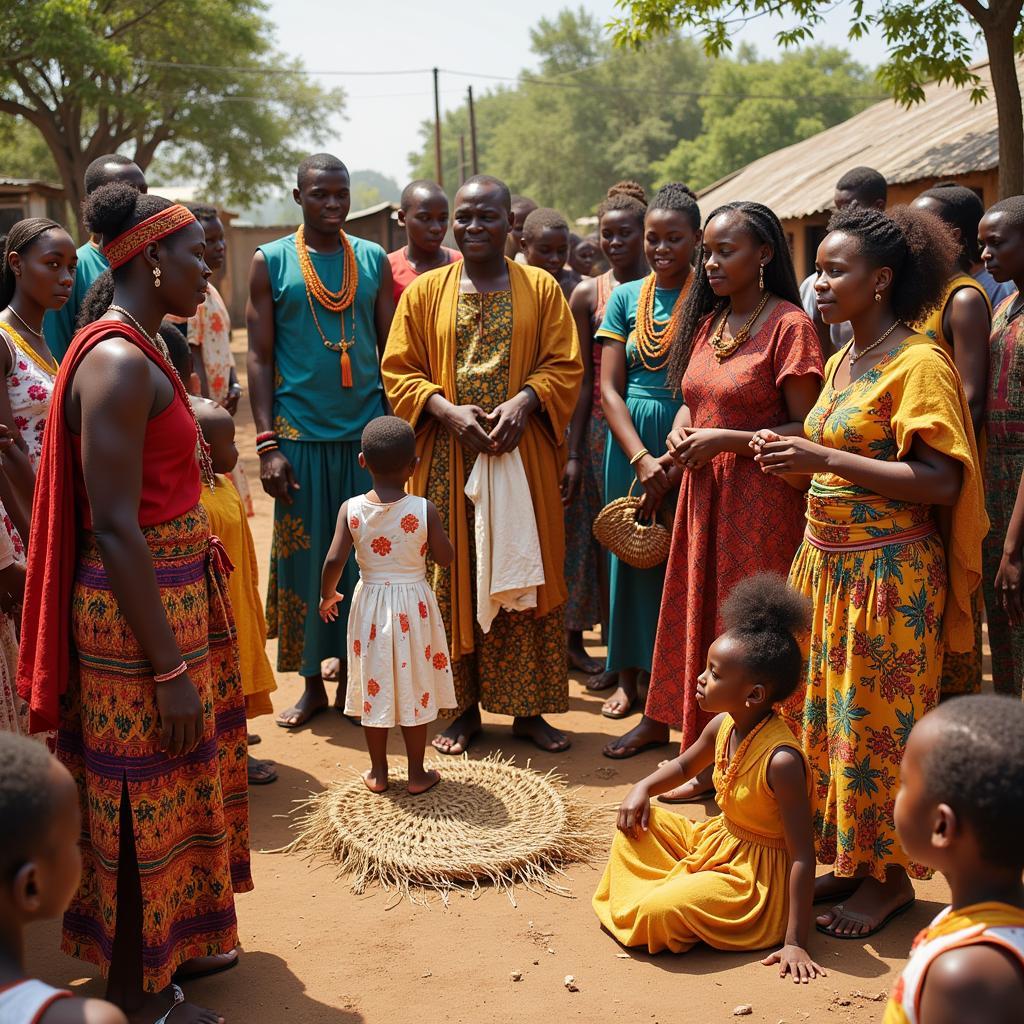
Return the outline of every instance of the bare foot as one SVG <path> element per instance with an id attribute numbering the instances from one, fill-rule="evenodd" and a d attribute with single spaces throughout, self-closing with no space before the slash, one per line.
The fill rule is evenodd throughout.
<path id="1" fill-rule="evenodd" d="M 321 676 L 324 681 L 336 682 L 340 681 L 341 669 L 341 663 L 339 658 L 327 658 L 321 664 Z"/>
<path id="2" fill-rule="evenodd" d="M 372 792 L 376 794 L 380 794 L 386 791 L 389 787 L 387 770 L 377 773 L 372 767 L 362 774 L 362 778 L 367 788 Z"/>
<path id="3" fill-rule="evenodd" d="M 248 734 L 247 739 L 247 744 L 250 746 L 257 745 L 262 741 L 260 736 L 256 734 Z"/>
<path id="4" fill-rule="evenodd" d="M 512 730 L 514 735 L 518 737 L 531 740 L 540 750 L 550 753 L 560 753 L 570 748 L 571 742 L 568 737 L 548 724 L 542 716 L 518 717 L 514 719 Z"/>
<path id="5" fill-rule="evenodd" d="M 813 902 L 821 902 L 831 900 L 841 900 L 853 895 L 863 880 L 861 877 L 837 877 L 833 870 L 815 877 L 813 893 Z"/>
<path id="6" fill-rule="evenodd" d="M 616 671 L 606 671 L 585 683 L 585 690 L 588 692 L 601 692 L 617 684 L 620 674 Z"/>
<path id="7" fill-rule="evenodd" d="M 173 976 L 173 980 L 178 983 L 218 974 L 237 966 L 239 962 L 239 953 L 237 949 L 230 952 L 192 958 L 180 964 Z"/>
<path id="8" fill-rule="evenodd" d="M 838 938 L 862 939 L 878 932 L 894 917 L 913 906 L 915 895 L 913 886 L 904 870 L 891 870 L 888 874 L 886 882 L 882 883 L 871 877 L 866 877 L 851 897 L 818 917 L 815 922 L 818 930 Z"/>
<path id="9" fill-rule="evenodd" d="M 473 739 L 480 733 L 482 725 L 478 706 L 474 705 L 456 718 L 444 731 L 433 738 L 431 745 L 442 754 L 451 755 L 460 755 L 468 749 Z"/>
<path id="10" fill-rule="evenodd" d="M 614 759 L 623 759 L 632 757 L 648 749 L 667 744 L 669 739 L 669 727 L 644 715 L 639 723 L 625 735 L 607 744 L 603 749 L 604 756 Z"/>
<path id="11" fill-rule="evenodd" d="M 638 696 L 635 686 L 620 685 L 609 699 L 604 702 L 601 712 L 604 717 L 617 720 L 627 717 L 633 710 Z"/>
<path id="12" fill-rule="evenodd" d="M 247 760 L 247 777 L 249 785 L 265 785 L 277 781 L 278 775 L 271 761 L 259 759 L 249 756 Z"/>
<path id="13" fill-rule="evenodd" d="M 567 650 L 567 655 L 570 667 L 589 675 L 596 675 L 604 670 L 605 663 L 589 655 L 581 645 L 577 648 L 570 646 Z"/>
<path id="14" fill-rule="evenodd" d="M 420 795 L 428 791 L 441 781 L 441 775 L 439 771 L 435 770 L 424 770 L 416 773 L 410 772 L 408 784 L 408 792 L 412 795 Z"/>
<path id="15" fill-rule="evenodd" d="M 283 711 L 277 715 L 275 721 L 279 727 L 291 729 L 298 728 L 305 725 L 313 718 L 327 709 L 328 705 L 326 696 L 321 687 L 319 691 L 311 691 L 307 688 L 293 706 Z"/>
<path id="16" fill-rule="evenodd" d="M 160 993 L 147 995 L 141 1006 L 128 1014 L 129 1024 L 188 1024 L 224 1024 L 224 1018 L 215 1011 L 185 1001 L 183 992 L 177 985 L 171 985 Z"/>

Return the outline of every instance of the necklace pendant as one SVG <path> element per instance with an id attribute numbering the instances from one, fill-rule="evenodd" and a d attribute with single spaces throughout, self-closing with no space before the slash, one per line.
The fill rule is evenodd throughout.
<path id="1" fill-rule="evenodd" d="M 351 361 L 347 348 L 343 348 L 340 356 L 341 382 L 343 388 L 351 388 L 353 384 Z"/>

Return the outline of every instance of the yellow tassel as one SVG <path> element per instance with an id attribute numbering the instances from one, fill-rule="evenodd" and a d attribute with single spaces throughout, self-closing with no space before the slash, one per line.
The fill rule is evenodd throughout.
<path id="1" fill-rule="evenodd" d="M 340 361 L 341 363 L 342 388 L 351 388 L 353 384 L 351 361 L 347 350 L 343 350 Z"/>

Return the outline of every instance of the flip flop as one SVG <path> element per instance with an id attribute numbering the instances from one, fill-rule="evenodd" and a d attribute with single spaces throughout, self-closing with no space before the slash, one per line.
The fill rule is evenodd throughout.
<path id="1" fill-rule="evenodd" d="M 247 739 L 247 744 L 250 746 L 258 745 L 262 740 L 260 736 L 256 734 L 248 734 Z"/>
<path id="2" fill-rule="evenodd" d="M 634 696 L 629 702 L 625 710 L 620 712 L 615 713 L 607 711 L 602 706 L 601 713 L 602 716 L 613 720 L 620 720 L 630 716 L 635 713 L 639 698 L 638 696 Z"/>
<path id="3" fill-rule="evenodd" d="M 185 1002 L 185 998 L 184 993 L 178 985 L 172 983 L 171 988 L 174 1002 L 169 1009 L 155 1024 L 167 1024 L 168 1018 L 175 1008 Z"/>
<path id="4" fill-rule="evenodd" d="M 253 758 L 251 762 L 247 767 L 247 780 L 249 785 L 266 785 L 277 781 L 278 775 L 271 762 Z"/>
<path id="5" fill-rule="evenodd" d="M 278 718 L 274 719 L 276 726 L 286 729 L 297 729 L 309 723 L 311 720 L 327 710 L 328 705 L 322 705 L 311 710 L 305 714 L 300 713 L 298 720 L 292 723 L 282 721 Z"/>
<path id="6" fill-rule="evenodd" d="M 880 932 L 894 919 L 911 909 L 917 900 L 916 896 L 892 911 L 884 918 L 867 931 L 856 934 L 841 934 L 833 931 L 831 926 L 825 926 L 815 923 L 816 930 L 825 935 L 840 940 L 851 940 L 862 941 Z M 845 910 L 844 904 L 838 904 L 832 909 L 839 917 L 843 917 L 858 924 L 870 925 L 871 919 L 862 914 Z"/>
<path id="7" fill-rule="evenodd" d="M 239 965 L 240 957 L 235 950 L 235 955 L 232 959 L 227 955 L 218 965 L 206 969 L 193 972 L 183 972 L 180 967 L 172 976 L 172 982 L 186 982 L 213 976 L 233 969 Z"/>
<path id="8" fill-rule="evenodd" d="M 624 746 L 616 748 L 611 748 L 623 751 L 620 753 L 610 753 L 608 748 L 602 748 L 602 754 L 610 759 L 617 760 L 632 758 L 648 750 L 666 745 L 671 741 L 668 740 L 664 741 L 650 741 L 638 746 Z"/>

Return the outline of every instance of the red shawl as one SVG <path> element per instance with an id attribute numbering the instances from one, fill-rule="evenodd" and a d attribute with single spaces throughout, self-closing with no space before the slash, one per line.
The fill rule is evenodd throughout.
<path id="1" fill-rule="evenodd" d="M 158 351 L 131 325 L 117 321 L 99 319 L 76 333 L 57 376 L 43 440 L 34 493 L 16 690 L 30 705 L 30 732 L 40 732 L 57 729 L 60 721 L 59 699 L 66 691 L 72 667 L 70 600 L 76 569 L 79 522 L 74 483 L 74 452 L 71 433 L 65 421 L 65 399 L 76 371 L 85 355 L 103 340 L 115 334 L 134 343 L 160 367 L 164 363 Z M 176 374 L 167 373 L 183 401 L 188 402 L 187 394 Z"/>

